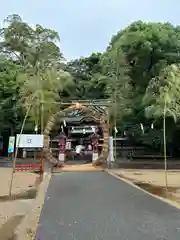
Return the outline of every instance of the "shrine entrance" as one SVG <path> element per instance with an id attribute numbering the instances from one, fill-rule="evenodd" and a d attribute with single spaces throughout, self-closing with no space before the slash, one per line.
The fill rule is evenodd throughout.
<path id="1" fill-rule="evenodd" d="M 65 163 L 72 162 L 79 162 L 83 161 L 88 162 L 92 162 L 93 165 L 100 165 L 106 162 L 108 154 L 108 148 L 109 126 L 108 116 L 107 112 L 103 109 L 97 109 L 77 103 L 72 105 L 65 109 L 53 115 L 49 120 L 45 129 L 44 134 L 45 141 L 44 142 L 44 154 L 47 160 L 54 166 L 60 166 Z M 54 149 L 56 149 L 56 154 L 54 150 Z"/>
<path id="2" fill-rule="evenodd" d="M 64 121 L 60 123 L 60 129 L 54 133 L 51 137 L 50 146 L 52 153 L 54 157 L 58 158 L 60 163 L 70 164 L 74 164 L 93 163 L 96 159 L 100 155 L 102 151 L 102 143 L 103 143 L 102 139 L 103 137 L 101 129 L 96 125 L 92 125 L 92 122 L 78 122 L 73 123 Z"/>

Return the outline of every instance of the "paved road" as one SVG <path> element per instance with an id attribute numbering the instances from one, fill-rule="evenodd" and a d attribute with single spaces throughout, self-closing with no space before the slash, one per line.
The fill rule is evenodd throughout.
<path id="1" fill-rule="evenodd" d="M 104 172 L 65 172 L 58 175 L 53 176 L 50 183 L 46 196 L 45 202 L 40 219 L 40 224 L 37 231 L 37 239 L 40 240 L 146 240 L 180 240 L 180 211 L 175 208 L 170 206 L 163 202 L 154 198 L 131 186 L 111 176 Z"/>

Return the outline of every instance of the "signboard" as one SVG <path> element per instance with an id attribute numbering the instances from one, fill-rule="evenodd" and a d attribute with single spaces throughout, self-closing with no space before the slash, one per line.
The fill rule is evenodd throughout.
<path id="1" fill-rule="evenodd" d="M 65 158 L 65 157 L 64 153 L 59 153 L 59 154 L 58 158 L 59 162 L 64 162 Z"/>
<path id="2" fill-rule="evenodd" d="M 98 153 L 94 153 L 93 151 L 92 158 L 92 162 L 95 162 L 98 158 Z"/>
<path id="3" fill-rule="evenodd" d="M 10 136 L 9 139 L 8 149 L 8 153 L 13 153 L 14 151 L 15 137 L 16 136 Z"/>
<path id="4" fill-rule="evenodd" d="M 67 150 L 71 150 L 71 143 L 72 142 L 68 141 L 66 143 L 65 149 Z"/>
<path id="5" fill-rule="evenodd" d="M 39 134 L 22 134 L 20 138 L 20 136 L 18 133 L 16 136 L 16 147 L 18 146 L 20 148 L 42 148 L 43 146 L 44 140 L 44 136 Z"/>
<path id="6" fill-rule="evenodd" d="M 85 133 L 83 134 L 88 133 L 94 133 L 95 129 L 94 131 L 94 126 L 90 127 L 73 127 L 71 131 L 71 133 Z"/>

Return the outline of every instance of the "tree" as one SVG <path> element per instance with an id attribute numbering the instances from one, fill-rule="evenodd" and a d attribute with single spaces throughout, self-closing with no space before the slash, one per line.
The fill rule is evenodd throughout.
<path id="1" fill-rule="evenodd" d="M 152 138 L 147 136 L 145 140 L 145 134 L 143 135 L 141 134 L 140 123 L 146 124 L 147 120 L 144 111 L 144 107 L 142 103 L 143 98 L 150 80 L 156 78 L 164 68 L 174 63 L 180 63 L 180 44 L 179 40 L 180 32 L 180 28 L 172 25 L 168 23 L 152 23 L 154 22 L 147 23 L 140 21 L 138 21 L 133 23 L 126 28 L 120 31 L 114 36 L 112 38 L 110 42 L 106 52 L 109 54 L 119 48 L 123 54 L 126 60 L 128 67 L 128 74 L 133 91 L 133 114 L 129 115 L 129 117 L 125 119 L 126 123 L 129 130 L 128 134 L 132 135 L 131 129 L 138 129 L 138 134 L 135 130 L 135 135 L 136 141 L 147 144 L 150 146 L 154 146 L 154 142 L 152 145 Z M 169 137 L 173 135 L 174 128 L 170 135 L 168 135 L 168 142 L 174 137 Z M 112 59 L 116 59 L 116 55 L 111 54 Z M 161 128 L 159 128 L 159 133 L 161 132 Z M 158 139 L 157 144 L 158 145 L 160 141 Z M 158 136 L 158 130 L 157 133 Z M 150 137 L 150 131 L 149 134 Z"/>
<path id="2" fill-rule="evenodd" d="M 180 43 L 179 45 L 180 28 L 172 25 L 168 23 L 147 23 L 140 21 L 138 21 L 133 23 L 113 37 L 109 45 L 110 50 L 115 48 L 120 47 L 125 55 L 130 66 L 130 74 L 133 84 L 138 87 L 145 89 L 149 82 L 153 77 L 158 76 L 161 70 L 168 65 L 179 62 L 180 60 L 180 55 L 176 53 L 180 53 Z"/>
<path id="3" fill-rule="evenodd" d="M 130 81 L 129 74 L 128 76 L 129 71 L 129 67 L 123 54 L 120 49 L 114 49 L 114 50 L 105 54 L 104 55 L 102 59 L 102 67 L 103 71 L 102 73 L 103 75 L 100 81 L 106 82 L 105 83 L 105 94 L 112 104 L 111 110 L 110 113 L 111 117 L 111 121 L 116 128 L 116 121 L 120 122 L 121 120 L 122 122 L 123 117 L 131 113 L 132 107 L 132 100 L 133 96 L 132 87 Z"/>
<path id="4" fill-rule="evenodd" d="M 154 119 L 158 118 L 163 117 L 163 129 L 164 149 L 165 171 L 167 170 L 167 165 L 166 142 L 166 118 L 169 117 L 173 118 L 175 122 L 180 118 L 180 67 L 174 64 L 167 67 L 163 70 L 162 71 L 159 76 L 149 82 L 144 99 L 144 103 L 146 104 L 146 111 L 147 117 L 156 118 Z M 167 185 L 167 174 L 166 176 L 166 187 Z"/>
<path id="5" fill-rule="evenodd" d="M 37 24 L 35 29 L 31 28 L 27 23 L 23 21 L 19 15 L 14 14 L 8 16 L 5 20 L 6 26 L 0 30 L 2 40 L 0 43 L 0 49 L 3 54 L 7 57 L 17 61 L 23 66 L 29 64 L 35 66 L 38 61 L 43 61 L 43 63 L 47 65 L 52 62 L 57 63 L 62 59 L 62 55 L 59 48 L 56 44 L 57 41 L 59 41 L 59 36 L 57 32 L 53 30 L 44 28 Z"/>
<path id="6" fill-rule="evenodd" d="M 99 82 L 99 78 L 101 74 L 101 63 L 100 65 L 101 58 L 101 54 L 99 53 L 94 53 L 87 58 L 83 58 L 77 59 L 67 63 L 66 69 L 72 76 L 74 80 L 76 86 L 73 92 L 74 98 L 77 99 L 103 99 L 104 97 L 105 82 Z"/>
<path id="7" fill-rule="evenodd" d="M 55 66 L 51 65 L 50 67 L 43 68 L 38 64 L 33 68 L 28 69 L 25 73 L 22 73 L 19 77 L 19 84 L 21 85 L 20 90 L 20 100 L 23 106 L 27 109 L 31 105 L 30 115 L 38 126 L 40 123 L 40 116 L 44 118 L 41 120 L 41 126 L 43 126 L 52 114 L 60 108 L 61 92 L 68 86 L 72 84 L 71 77 L 68 72 L 62 70 L 58 70 Z"/>
<path id="8" fill-rule="evenodd" d="M 0 126 L 0 132 L 7 130 L 9 131 L 9 134 L 13 135 L 15 130 L 17 130 L 19 127 L 20 122 L 23 115 L 20 107 L 17 103 L 19 98 L 18 92 L 19 94 L 19 86 L 17 83 L 17 79 L 18 71 L 19 67 L 13 62 L 10 60 L 5 59 L 2 55 L 0 58 L 0 108 L 1 112 L 0 121 L 1 122 Z"/>
<path id="9" fill-rule="evenodd" d="M 57 105 L 51 102 L 57 101 L 64 90 L 72 82 L 70 79 L 70 75 L 61 68 L 62 55 L 59 48 L 55 43 L 60 40 L 57 32 L 53 30 L 44 28 L 37 24 L 34 30 L 26 23 L 19 16 L 15 14 L 7 17 L 5 21 L 6 25 L 1 31 L 1 35 L 2 39 L 0 43 L 1 54 L 5 56 L 4 60 L 7 61 L 12 62 L 16 68 L 13 73 L 15 75 L 14 85 L 12 89 L 15 89 L 16 93 L 14 97 L 18 103 L 18 106 L 21 102 L 21 106 L 26 108 L 32 103 L 32 107 L 30 113 L 32 118 L 36 123 L 40 113 L 39 110 L 41 103 L 47 100 L 43 111 L 46 119 L 57 107 Z M 5 102 L 10 100 L 8 97 Z"/>
<path id="10" fill-rule="evenodd" d="M 22 20 L 20 16 L 14 14 L 7 17 L 4 22 L 5 23 L 4 27 L 0 31 L 1 36 L 0 47 L 0 52 L 1 56 L 0 61 L 0 79 L 1 91 L 0 89 L 1 120 L 4 124 L 1 124 L 1 132 L 6 129 L 10 129 L 12 135 L 14 131 L 19 131 L 25 112 L 27 109 L 31 99 L 32 108 L 30 112 L 30 118 L 28 117 L 25 129 L 31 131 L 34 127 L 34 122 L 37 123 L 37 118 L 39 118 L 39 109 L 42 99 L 46 98 L 47 103 L 44 106 L 44 119 L 47 119 L 50 113 L 57 109 L 57 103 L 52 108 L 52 102 L 63 97 L 64 90 L 68 91 L 69 86 L 72 82 L 69 74 L 63 70 L 63 65 L 61 61 L 63 58 L 59 48 L 56 43 L 59 41 L 59 36 L 57 32 L 53 30 L 44 28 L 37 24 L 35 28 L 30 27 L 27 23 Z"/>

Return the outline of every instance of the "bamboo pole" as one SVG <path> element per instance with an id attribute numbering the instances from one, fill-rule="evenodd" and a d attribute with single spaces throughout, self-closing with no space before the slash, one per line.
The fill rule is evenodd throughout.
<path id="1" fill-rule="evenodd" d="M 13 162 L 13 166 L 11 178 L 9 190 L 9 196 L 11 196 L 12 190 L 13 179 L 15 171 L 17 157 L 19 145 L 21 136 L 24 129 L 24 128 L 26 121 L 27 118 L 31 107 L 31 104 L 30 104 L 26 112 L 26 114 L 24 118 L 20 132 L 18 141 L 17 146 L 15 152 L 15 154 Z"/>
<path id="2" fill-rule="evenodd" d="M 115 149 L 114 153 L 115 159 L 114 159 L 116 163 L 117 157 L 117 144 L 116 140 L 117 136 L 116 137 L 117 131 L 117 127 L 116 129 L 117 125 L 116 127 L 117 123 L 117 83 L 119 79 L 119 49 L 117 49 L 116 64 L 116 73 L 115 84 L 114 99 L 114 141 L 115 139 L 114 144 L 114 151 Z"/>
<path id="3" fill-rule="evenodd" d="M 44 105 L 43 104 L 45 103 L 41 102 L 41 133 L 43 136 L 44 128 Z M 43 153 L 43 149 L 42 147 L 41 154 L 41 162 L 40 177 L 41 182 L 43 180 L 44 168 L 44 158 Z"/>
<path id="4" fill-rule="evenodd" d="M 164 147 L 164 167 L 165 181 L 166 193 L 167 195 L 168 189 L 168 183 L 167 168 L 167 156 L 166 141 L 166 98 L 165 100 L 164 107 L 163 122 L 163 131 Z"/>

